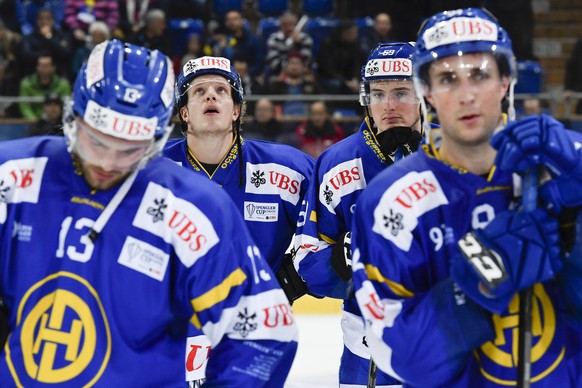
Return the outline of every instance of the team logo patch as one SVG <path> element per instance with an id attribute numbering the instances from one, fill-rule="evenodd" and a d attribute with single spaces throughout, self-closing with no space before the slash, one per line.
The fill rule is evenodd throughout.
<path id="1" fill-rule="evenodd" d="M 468 41 L 485 41 L 496 42 L 498 34 L 498 28 L 493 22 L 480 18 L 475 18 L 460 17 L 441 22 L 430 28 L 425 31 L 422 37 L 425 45 L 428 50 L 444 45 Z"/>
<path id="2" fill-rule="evenodd" d="M 379 203 L 374 210 L 374 220 L 373 231 L 392 241 L 400 249 L 408 251 L 412 242 L 412 232 L 417 226 L 419 217 L 425 213 L 444 204 L 449 203 L 438 181 L 432 171 L 417 172 L 413 171 L 393 183 L 382 196 Z"/>
<path id="3" fill-rule="evenodd" d="M 143 241 L 128 236 L 123 246 L 119 257 L 118 258 L 118 263 L 148 276 L 159 281 L 163 281 L 169 260 L 169 254 Z"/>
<path id="4" fill-rule="evenodd" d="M 175 196 L 171 191 L 155 183 L 150 182 L 145 192 L 133 222 L 134 226 L 154 234 L 173 246 L 181 262 L 188 267 L 192 266 L 196 261 L 207 253 L 219 240 L 213 225 L 207 217 L 199 208 L 188 202 Z"/>
<path id="5" fill-rule="evenodd" d="M 279 195 L 280 198 L 295 205 L 299 202 L 300 196 L 300 187 L 301 183 L 305 178 L 302 174 L 286 166 L 274 163 L 254 164 L 246 163 L 246 173 L 247 179 L 245 187 L 245 192 L 259 194 L 270 194 Z"/>
<path id="6" fill-rule="evenodd" d="M 362 190 L 367 186 L 363 171 L 362 161 L 360 157 L 339 164 L 327 172 L 322 179 L 319 190 L 319 201 L 327 208 L 330 213 L 335 214 L 335 209 L 339 204 L 343 196 L 350 194 L 358 190 Z"/>
<path id="7" fill-rule="evenodd" d="M 257 330 L 258 324 L 256 323 L 257 317 L 257 312 L 249 313 L 246 307 L 237 314 L 238 322 L 234 324 L 233 330 L 239 333 L 241 337 L 245 338 L 253 331 Z"/>
<path id="8" fill-rule="evenodd" d="M 24 387 L 46 384 L 73 386 L 93 386 L 100 378 L 109 360 L 111 352 L 111 335 L 105 311 L 96 290 L 84 279 L 75 274 L 63 272 L 50 275 L 34 284 L 26 293 L 19 305 L 16 326 L 7 344 L 6 360 L 15 382 Z"/>
<path id="9" fill-rule="evenodd" d="M 41 182 L 48 159 L 45 157 L 29 158 L 12 160 L 0 165 L 0 224 L 6 222 L 7 212 L 7 204 L 24 202 L 33 203 L 37 203 L 41 186 Z"/>
<path id="10" fill-rule="evenodd" d="M 244 204 L 245 211 L 244 214 L 244 219 L 247 221 L 274 222 L 278 221 L 278 203 L 267 203 L 251 202 L 245 201 Z"/>

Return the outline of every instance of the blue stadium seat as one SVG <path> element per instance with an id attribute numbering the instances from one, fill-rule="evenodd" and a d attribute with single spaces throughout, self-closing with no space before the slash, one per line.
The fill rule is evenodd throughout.
<path id="1" fill-rule="evenodd" d="M 515 87 L 515 94 L 532 94 L 541 92 L 542 76 L 542 68 L 540 63 L 536 61 L 517 61 L 517 70 L 518 76 L 517 83 Z"/>
<path id="2" fill-rule="evenodd" d="M 279 16 L 289 9 L 288 0 L 258 0 L 256 3 L 256 9 L 259 15 L 263 17 L 275 17 Z"/>
<path id="3" fill-rule="evenodd" d="M 359 30 L 359 36 L 363 36 L 369 31 L 373 29 L 374 25 L 374 18 L 370 17 L 371 16 L 368 16 L 364 17 L 358 17 L 354 18 L 354 21 L 357 26 Z"/>
<path id="4" fill-rule="evenodd" d="M 257 26 L 257 34 L 260 39 L 265 43 L 267 42 L 270 35 L 275 32 L 279 30 L 279 26 L 280 24 L 278 18 L 272 17 L 267 17 L 269 18 L 264 18 L 260 20 Z"/>
<path id="5" fill-rule="evenodd" d="M 168 24 L 168 29 L 172 37 L 173 55 L 179 55 L 183 54 L 187 46 L 189 38 L 192 34 L 197 34 L 202 42 L 205 27 L 204 22 L 200 19 L 171 19 Z"/>
<path id="6" fill-rule="evenodd" d="M 212 0 L 212 10 L 215 15 L 222 18 L 227 12 L 232 10 L 236 10 L 242 13 L 243 11 L 243 6 L 244 0 Z"/>
<path id="7" fill-rule="evenodd" d="M 334 9 L 334 0 L 302 0 L 301 14 L 306 14 L 311 17 L 326 17 L 331 15 Z"/>
<path id="8" fill-rule="evenodd" d="M 339 19 L 332 18 L 316 17 L 318 18 L 311 19 L 306 22 L 304 29 L 304 31 L 312 37 L 313 41 L 313 54 L 315 57 L 320 44 L 331 32 L 339 23 Z"/>

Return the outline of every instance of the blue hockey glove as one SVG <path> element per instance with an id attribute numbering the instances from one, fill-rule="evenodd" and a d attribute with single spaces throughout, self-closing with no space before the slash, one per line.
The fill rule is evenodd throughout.
<path id="1" fill-rule="evenodd" d="M 455 255 L 452 261 L 452 277 L 462 290 L 473 300 L 489 311 L 500 314 L 506 309 L 514 294 L 536 283 L 552 279 L 561 268 L 558 222 L 543 209 L 537 209 L 532 212 L 510 210 L 500 213 L 483 229 L 470 232 L 460 239 L 457 244 L 461 254 Z"/>
<path id="2" fill-rule="evenodd" d="M 334 270 L 337 274 L 343 281 L 347 281 L 352 278 L 352 272 L 351 237 L 351 232 L 347 232 L 342 234 L 332 249 L 331 260 L 331 265 Z"/>
<path id="3" fill-rule="evenodd" d="M 529 116 L 511 123 L 491 139 L 492 144 L 498 151 L 496 162 L 497 167 L 505 171 L 523 173 L 530 168 L 536 168 L 541 164 L 548 168 L 554 178 L 541 186 L 541 197 L 545 206 L 555 214 L 559 213 L 563 207 L 575 207 L 582 204 L 582 159 L 580 155 L 580 150 L 576 149 L 574 143 L 561 123 L 550 116 L 542 115 L 540 116 Z"/>

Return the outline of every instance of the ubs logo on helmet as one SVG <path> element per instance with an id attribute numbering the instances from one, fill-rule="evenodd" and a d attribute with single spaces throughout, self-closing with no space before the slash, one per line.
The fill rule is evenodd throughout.
<path id="1" fill-rule="evenodd" d="M 366 75 L 371 76 L 372 76 L 379 71 L 378 62 L 377 60 L 373 60 L 375 61 L 368 62 L 368 63 L 365 70 Z"/>
<path id="2" fill-rule="evenodd" d="M 436 44 L 437 45 L 442 41 L 446 39 L 449 36 L 448 33 L 444 27 L 436 26 L 433 31 L 428 37 L 428 41 L 429 41 Z"/>
<path id="3" fill-rule="evenodd" d="M 18 308 L 23 312 L 16 323 L 16 328 L 6 346 L 14 351 L 7 352 L 6 358 L 15 381 L 19 381 L 24 386 L 30 386 L 38 383 L 63 384 L 74 386 L 91 386 L 100 378 L 109 360 L 111 352 L 111 335 L 105 311 L 96 291 L 86 280 L 75 274 L 64 272 L 59 272 L 39 281 L 29 289 Z"/>

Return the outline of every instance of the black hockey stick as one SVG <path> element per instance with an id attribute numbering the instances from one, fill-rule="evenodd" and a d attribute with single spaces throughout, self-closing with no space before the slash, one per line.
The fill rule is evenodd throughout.
<path id="1" fill-rule="evenodd" d="M 376 386 L 377 366 L 371 357 L 370 358 L 370 364 L 369 371 L 367 388 L 375 388 Z"/>
<path id="2" fill-rule="evenodd" d="M 532 336 L 532 308 L 533 288 L 529 287 L 519 293 L 519 320 L 518 351 L 518 366 L 517 364 L 518 379 L 517 384 L 518 388 L 529 388 L 531 381 L 531 358 Z M 537 206 L 538 172 L 536 168 L 534 168 L 526 174 L 523 179 L 523 192 L 522 196 L 524 211 L 529 212 L 534 211 Z"/>

